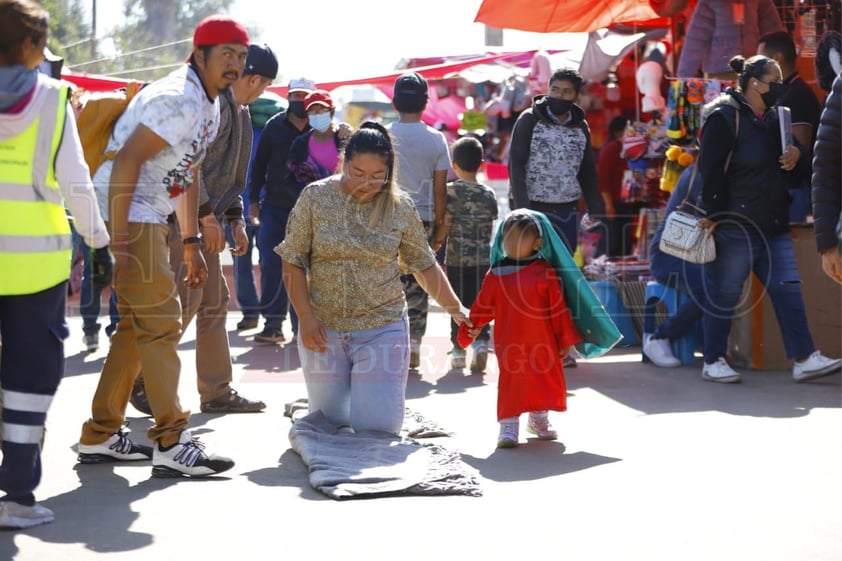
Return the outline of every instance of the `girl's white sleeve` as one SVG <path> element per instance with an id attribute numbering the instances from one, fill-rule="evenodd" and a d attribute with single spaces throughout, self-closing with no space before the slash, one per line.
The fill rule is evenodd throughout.
<path id="1" fill-rule="evenodd" d="M 75 121 L 72 115 L 72 110 L 68 104 L 63 133 L 55 164 L 56 177 L 67 207 L 74 220 L 74 226 L 90 248 L 99 248 L 108 245 L 110 240 L 99 209 L 88 167 L 85 160 Z"/>

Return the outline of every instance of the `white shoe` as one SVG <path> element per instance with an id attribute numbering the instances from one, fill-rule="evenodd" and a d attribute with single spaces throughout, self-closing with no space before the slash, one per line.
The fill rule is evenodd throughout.
<path id="1" fill-rule="evenodd" d="M 800 382 L 809 380 L 830 374 L 842 368 L 842 359 L 833 359 L 823 356 L 817 349 L 805 360 L 801 362 L 794 362 L 792 375 L 795 382 Z"/>
<path id="2" fill-rule="evenodd" d="M 648 335 L 645 340 L 642 352 L 652 363 L 661 368 L 673 368 L 681 366 L 681 361 L 674 356 L 668 339 L 664 338 L 655 339 L 652 335 Z"/>
<path id="3" fill-rule="evenodd" d="M 455 348 L 450 352 L 452 353 L 451 364 L 451 369 L 456 370 L 463 370 L 466 366 L 466 350 L 459 348 Z"/>
<path id="4" fill-rule="evenodd" d="M 54 514 L 51 510 L 36 503 L 31 506 L 24 505 L 11 501 L 2 501 L 0 504 L 0 528 L 15 529 L 27 528 L 43 524 L 49 523 L 54 521 Z"/>
<path id="5" fill-rule="evenodd" d="M 724 358 L 720 357 L 716 362 L 710 364 L 706 363 L 703 365 L 702 378 L 709 381 L 723 383 L 737 383 L 741 381 L 740 374 L 733 370 Z"/>
<path id="6" fill-rule="evenodd" d="M 497 448 L 512 448 L 518 446 L 519 434 L 519 423 L 516 419 L 515 421 L 504 421 L 500 422 L 500 430 L 497 443 Z"/>
<path id="7" fill-rule="evenodd" d="M 558 436 L 556 431 L 550 423 L 547 412 L 540 413 L 530 412 L 528 418 L 527 431 L 537 436 L 542 440 L 556 440 Z"/>
<path id="8" fill-rule="evenodd" d="M 128 438 L 129 430 L 124 426 L 102 443 L 94 444 L 78 444 L 78 461 L 83 464 L 89 464 L 120 461 L 138 461 L 149 460 L 152 456 L 152 448 L 135 442 Z"/>
<path id="9" fill-rule="evenodd" d="M 186 430 L 181 432 L 178 442 L 166 450 L 161 449 L 160 442 L 155 445 L 152 460 L 153 466 L 152 473 L 153 477 L 178 477 L 182 475 L 195 476 L 208 476 L 223 472 L 233 467 L 235 463 L 231 459 L 213 454 L 209 455 L 204 451 L 204 444 L 192 437 L 190 431 Z"/>

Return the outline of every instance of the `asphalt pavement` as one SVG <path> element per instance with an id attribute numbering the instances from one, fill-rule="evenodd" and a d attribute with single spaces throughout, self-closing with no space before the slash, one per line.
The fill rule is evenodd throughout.
<path id="1" fill-rule="evenodd" d="M 0 532 L 0 560 L 214 560 L 339 559 L 347 560 L 554 559 L 609 561 L 705 560 L 830 561 L 842 558 L 842 446 L 842 393 L 839 373 L 803 385 L 792 382 L 789 372 L 744 372 L 743 384 L 719 385 L 701 380 L 701 365 L 665 370 L 641 362 L 640 347 L 619 348 L 567 371 L 569 412 L 550 414 L 560 436 L 559 441 L 539 441 L 522 435 L 518 449 L 496 449 L 496 363 L 492 354 L 486 375 L 449 370 L 448 318 L 439 310 L 432 311 L 419 372 L 410 376 L 407 405 L 454 434 L 434 440 L 455 451 L 480 474 L 483 496 L 403 496 L 338 502 L 309 487 L 306 467 L 290 448 L 284 404 L 306 395 L 294 345 L 254 345 L 254 332 L 236 332 L 237 311 L 228 315 L 236 390 L 269 404 L 264 413 L 229 415 L 200 414 L 195 382 L 194 332 L 189 328 L 180 346 L 182 403 L 193 411 L 190 428 L 214 451 L 234 457 L 237 466 L 213 480 L 153 480 L 149 462 L 78 466 L 75 448 L 108 346 L 88 355 L 82 348 L 81 317 L 70 316 L 72 334 L 67 343 L 67 372 L 49 414 L 38 501 L 55 511 L 55 523 L 21 531 Z M 127 414 L 135 438 L 144 442 L 151 420 L 129 406 Z"/>

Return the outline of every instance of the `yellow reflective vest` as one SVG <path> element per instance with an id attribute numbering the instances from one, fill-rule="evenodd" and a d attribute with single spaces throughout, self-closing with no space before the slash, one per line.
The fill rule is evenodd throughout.
<path id="1" fill-rule="evenodd" d="M 40 77 L 36 88 L 46 88 L 41 107 L 32 123 L 17 136 L 0 139 L 0 296 L 33 294 L 53 287 L 69 279 L 72 247 L 71 232 L 63 200 L 55 174 L 55 162 L 63 133 L 66 115 L 68 88 L 57 81 Z"/>

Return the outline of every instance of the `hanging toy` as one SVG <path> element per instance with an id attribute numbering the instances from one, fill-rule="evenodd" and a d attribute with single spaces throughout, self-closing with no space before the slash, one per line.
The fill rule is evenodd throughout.
<path id="1" fill-rule="evenodd" d="M 686 140 L 692 140 L 696 135 L 700 127 L 700 120 L 701 110 L 704 100 L 704 85 L 702 81 L 697 79 L 692 79 L 687 81 L 687 101 L 689 106 L 687 113 L 687 129 L 688 137 L 685 137 Z"/>
<path id="2" fill-rule="evenodd" d="M 679 114 L 679 104 L 682 97 L 681 88 L 681 80 L 673 80 L 670 85 L 668 100 L 667 137 L 677 140 L 681 137 L 681 126 Z"/>

